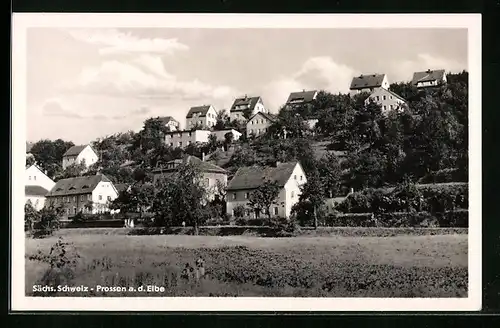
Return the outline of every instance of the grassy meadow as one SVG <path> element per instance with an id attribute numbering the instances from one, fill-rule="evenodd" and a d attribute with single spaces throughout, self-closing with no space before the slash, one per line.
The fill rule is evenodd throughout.
<path id="1" fill-rule="evenodd" d="M 467 297 L 468 281 L 468 251 L 467 234 L 456 233 L 435 235 L 395 235 L 390 237 L 328 236 L 301 236 L 290 238 L 266 238 L 251 236 L 210 236 L 164 235 L 136 236 L 124 234 L 125 229 L 92 229 L 85 232 L 81 229 L 62 229 L 53 236 L 42 239 L 26 238 L 26 295 L 34 296 L 217 296 L 326 297 Z M 66 257 L 75 262 L 51 270 L 48 261 L 40 258 L 48 254 L 60 236 L 69 244 L 64 251 Z M 199 281 L 183 279 L 180 274 L 186 263 L 193 264 L 200 255 L 205 260 L 206 276 Z M 33 285 L 47 285 L 90 286 L 94 291 L 79 293 L 57 292 L 53 293 L 33 292 Z M 97 285 L 112 287 L 134 287 L 152 285 L 165 288 L 160 292 L 151 293 L 139 292 L 107 292 L 94 290 Z"/>

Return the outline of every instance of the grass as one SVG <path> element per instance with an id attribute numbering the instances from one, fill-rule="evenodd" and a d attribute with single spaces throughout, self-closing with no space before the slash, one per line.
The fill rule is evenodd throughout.
<path id="1" fill-rule="evenodd" d="M 153 285 L 165 287 L 164 292 L 145 295 L 137 292 L 93 293 L 89 295 L 112 296 L 228 296 L 365 297 L 467 297 L 467 234 L 380 237 L 302 236 L 291 238 L 264 238 L 245 236 L 197 236 L 175 235 L 134 236 L 118 234 L 80 234 L 72 229 L 65 229 L 58 232 L 66 242 L 71 242 L 74 248 L 67 250 L 67 254 L 80 254 L 78 262 L 65 282 L 61 280 L 57 284 L 96 286 L 128 286 Z M 57 241 L 57 236 L 44 239 L 26 239 L 26 295 L 33 295 L 32 286 L 39 283 L 49 267 L 47 263 L 29 258 L 39 250 L 46 254 Z M 180 274 L 186 262 L 192 263 L 200 256 L 204 257 L 207 277 L 199 281 L 188 281 L 181 279 Z M 75 294 L 59 293 L 55 296 L 79 296 Z"/>

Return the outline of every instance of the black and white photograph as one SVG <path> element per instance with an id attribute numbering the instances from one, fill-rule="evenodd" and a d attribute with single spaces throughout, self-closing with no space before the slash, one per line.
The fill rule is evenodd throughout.
<path id="1" fill-rule="evenodd" d="M 12 307 L 24 310 L 202 311 L 399 310 L 479 310 L 481 306 L 481 15 L 371 15 L 101 14 L 13 14 L 12 175 Z"/>

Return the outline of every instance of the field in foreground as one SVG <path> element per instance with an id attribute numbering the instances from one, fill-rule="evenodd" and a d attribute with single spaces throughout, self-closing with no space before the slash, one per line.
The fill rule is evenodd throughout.
<path id="1" fill-rule="evenodd" d="M 39 284 L 86 286 L 95 290 L 87 293 L 56 293 L 50 295 L 57 296 L 270 296 L 295 297 L 467 297 L 467 255 L 468 249 L 467 234 L 381 237 L 318 237 L 264 238 L 244 236 L 196 236 L 176 235 L 134 236 L 115 234 L 82 234 L 61 231 L 64 241 L 72 243 L 73 247 L 67 248 L 66 256 L 71 259 L 74 254 L 79 253 L 75 267 L 67 275 L 56 272 L 46 275 L 49 265 L 35 256 L 39 250 L 46 255 L 57 241 L 57 236 L 44 239 L 26 239 L 26 295 L 49 295 L 46 293 L 33 293 L 33 286 Z M 200 256 L 204 257 L 207 276 L 198 282 L 181 279 L 181 271 L 187 262 L 192 264 Z M 98 292 L 94 289 L 98 285 L 109 287 L 133 287 L 152 285 L 165 288 L 163 292 L 151 293 L 129 292 Z"/>

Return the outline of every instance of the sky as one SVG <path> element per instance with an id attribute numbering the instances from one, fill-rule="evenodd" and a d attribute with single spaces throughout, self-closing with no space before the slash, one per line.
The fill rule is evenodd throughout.
<path id="1" fill-rule="evenodd" d="M 390 83 L 411 80 L 413 72 L 431 69 L 445 69 L 454 73 L 467 68 L 467 29 L 225 29 L 187 28 L 81 29 L 59 28 L 29 28 L 27 36 L 27 141 L 61 138 L 79 144 L 84 144 L 101 137 L 130 130 L 139 131 L 146 118 L 171 115 L 184 126 L 187 112 L 191 106 L 211 104 L 218 110 L 230 108 L 235 98 L 242 96 L 261 96 L 266 107 L 276 113 L 291 92 L 303 90 L 324 90 L 334 93 L 347 92 L 352 77 L 361 74 L 386 73 Z"/>

